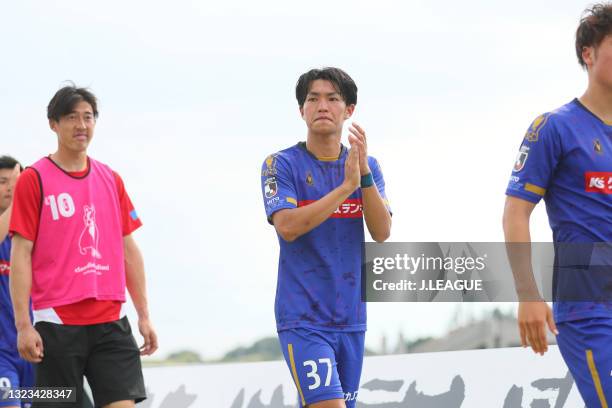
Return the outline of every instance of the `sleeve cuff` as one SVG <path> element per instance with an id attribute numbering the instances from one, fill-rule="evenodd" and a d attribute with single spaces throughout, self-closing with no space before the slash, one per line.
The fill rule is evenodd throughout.
<path id="1" fill-rule="evenodd" d="M 506 195 L 522 199 L 530 202 L 536 204 L 542 199 L 542 196 L 540 196 L 536 194 L 520 191 L 511 189 L 507 189 L 506 191 Z"/>

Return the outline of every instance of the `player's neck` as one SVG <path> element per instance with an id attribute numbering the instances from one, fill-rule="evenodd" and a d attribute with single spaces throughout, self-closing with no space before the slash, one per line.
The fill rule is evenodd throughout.
<path id="1" fill-rule="evenodd" d="M 607 123 L 612 123 L 612 92 L 611 92 L 591 83 L 583 95 L 579 99 L 580 101 L 586 108 L 603 121 Z"/>
<path id="2" fill-rule="evenodd" d="M 87 167 L 87 154 L 85 151 L 81 152 L 68 152 L 62 149 L 57 149 L 59 150 L 51 155 L 51 158 L 59 167 L 68 172 L 77 172 L 84 171 Z"/>
<path id="3" fill-rule="evenodd" d="M 340 139 L 341 135 L 336 135 L 332 134 L 326 135 L 314 134 L 309 132 L 307 136 L 306 146 L 309 152 L 318 158 L 335 158 L 339 157 L 341 150 Z"/>

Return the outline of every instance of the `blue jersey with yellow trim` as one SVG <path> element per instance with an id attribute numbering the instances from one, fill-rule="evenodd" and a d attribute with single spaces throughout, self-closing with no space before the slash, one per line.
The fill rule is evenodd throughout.
<path id="1" fill-rule="evenodd" d="M 530 126 L 521 145 L 507 189 L 505 193 L 537 204 L 544 197 L 554 243 L 579 243 L 612 242 L 612 126 L 605 123 L 593 114 L 576 99 L 569 103 L 554 111 L 540 116 Z M 611 303 L 591 302 L 556 302 L 555 307 L 555 321 L 577 320 L 585 318 L 612 316 L 612 307 Z M 596 287 L 601 282 L 581 282 L 586 287 Z M 560 290 L 559 282 L 555 282 L 554 290 Z M 582 278 L 589 279 L 587 275 L 581 274 Z M 557 265 L 560 256 L 557 252 Z"/>
<path id="2" fill-rule="evenodd" d="M 366 329 L 366 305 L 361 300 L 361 276 L 362 246 L 364 239 L 364 226 L 361 202 L 361 190 L 357 189 L 329 218 L 317 227 L 292 242 L 288 242 L 279 237 L 280 250 L 275 308 L 277 331 L 300 327 L 333 331 L 360 331 Z M 318 159 L 306 149 L 303 142 L 268 157 L 263 164 L 261 182 L 265 209 L 269 222 L 276 211 L 307 205 L 321 198 L 342 184 L 348 149 L 342 146 L 338 159 L 328 160 Z M 376 185 L 382 197 L 386 200 L 383 176 L 377 161 L 368 156 L 369 165 Z"/>
<path id="3" fill-rule="evenodd" d="M 18 356 L 16 337 L 16 332 L 12 305 L 9 288 L 10 259 L 11 241 L 8 235 L 0 244 L 0 351 L 5 352 L 5 354 Z"/>

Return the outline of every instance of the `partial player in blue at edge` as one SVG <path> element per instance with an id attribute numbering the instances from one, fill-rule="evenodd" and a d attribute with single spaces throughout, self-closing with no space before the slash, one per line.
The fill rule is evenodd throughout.
<path id="1" fill-rule="evenodd" d="M 573 377 L 587 407 L 608 407 L 612 401 L 612 300 L 610 296 L 612 279 L 612 98 L 612 3 L 596 5 L 585 11 L 576 33 L 576 51 L 579 63 L 588 73 L 588 88 L 582 96 L 551 112 L 538 116 L 529 128 L 522 142 L 506 192 L 507 196 L 504 214 L 504 226 L 506 241 L 515 243 L 530 242 L 529 220 L 533 209 L 540 199 L 544 198 L 555 245 L 555 274 L 553 280 L 553 310 L 533 292 L 518 290 L 522 300 L 519 304 L 518 318 L 522 344 L 531 346 L 534 352 L 542 354 L 547 351 L 546 326 L 556 335 L 559 349 Z M 583 259 L 577 263 L 572 259 L 578 255 Z"/>
<path id="2" fill-rule="evenodd" d="M 9 156 L 0 156 L 0 408 L 13 407 L 30 407 L 30 402 L 11 399 L 4 399 L 2 389 L 17 389 L 25 387 L 33 387 L 34 377 L 32 365 L 20 357 L 17 348 L 17 337 L 11 300 L 9 286 L 11 240 L 8 235 L 8 231 L 13 189 L 21 167 L 16 160 Z"/>
<path id="3" fill-rule="evenodd" d="M 264 160 L 261 173 L 262 193 L 268 221 L 276 227 L 280 248 L 275 313 L 278 333 L 283 353 L 299 395 L 301 405 L 316 408 L 330 408 L 355 407 L 357 399 L 364 352 L 364 341 L 366 326 L 366 308 L 361 299 L 361 276 L 362 244 L 364 240 L 364 220 L 371 237 L 378 242 L 384 242 L 390 235 L 391 216 L 386 197 L 384 179 L 378 162 L 367 153 L 366 131 L 354 122 L 349 128 L 348 140 L 350 149 L 341 143 L 343 123 L 353 115 L 357 101 L 357 87 L 349 75 L 337 68 L 312 69 L 299 78 L 296 89 L 299 112 L 307 127 L 307 137 L 305 141 L 271 155 Z"/>

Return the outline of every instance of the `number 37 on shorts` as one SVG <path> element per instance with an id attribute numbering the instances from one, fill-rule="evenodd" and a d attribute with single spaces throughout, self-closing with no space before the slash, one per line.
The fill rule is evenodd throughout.
<path id="1" fill-rule="evenodd" d="M 353 332 L 349 333 L 320 331 L 302 328 L 279 331 L 279 338 L 285 359 L 298 392 L 302 405 L 333 399 L 342 399 L 346 401 L 347 408 L 355 407 L 358 391 L 364 352 L 364 332 Z"/>

